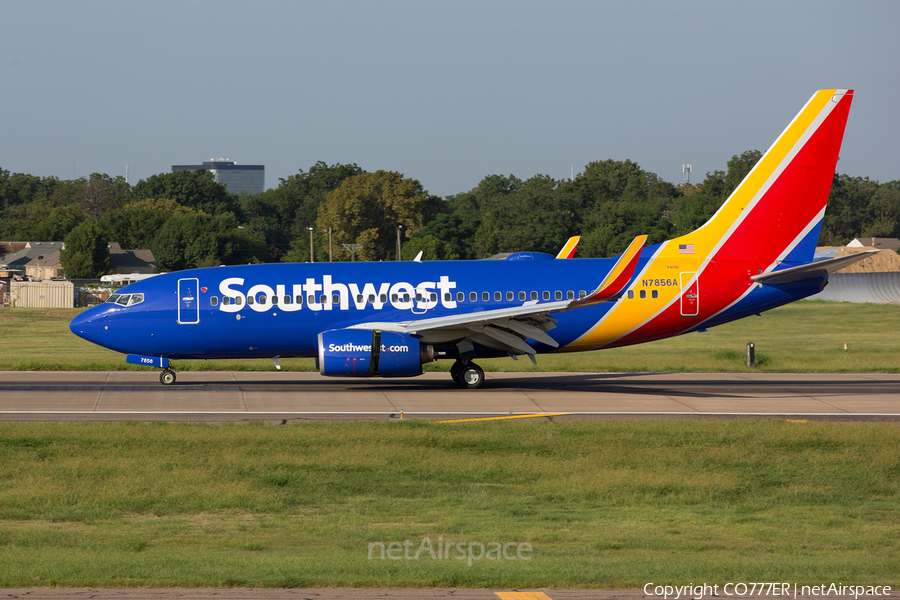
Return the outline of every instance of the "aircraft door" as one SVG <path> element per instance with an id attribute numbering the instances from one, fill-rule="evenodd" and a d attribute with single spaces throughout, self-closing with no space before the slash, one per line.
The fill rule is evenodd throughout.
<path id="1" fill-rule="evenodd" d="M 687 317 L 699 316 L 699 284 L 697 279 L 692 280 L 696 274 L 695 272 L 684 272 L 680 274 L 680 281 L 682 292 L 681 299 L 681 315 Z"/>
<path id="2" fill-rule="evenodd" d="M 194 278 L 178 279 L 178 324 L 195 324 L 199 323 L 199 284 L 198 279 Z"/>

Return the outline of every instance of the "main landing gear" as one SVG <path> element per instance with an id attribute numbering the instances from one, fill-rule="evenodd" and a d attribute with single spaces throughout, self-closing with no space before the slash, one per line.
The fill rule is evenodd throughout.
<path id="1" fill-rule="evenodd" d="M 176 380 L 176 376 L 175 372 L 169 369 L 166 369 L 161 372 L 159 377 L 160 381 L 163 385 L 170 385 L 174 384 Z"/>
<path id="2" fill-rule="evenodd" d="M 480 388 L 483 383 L 485 378 L 483 369 L 476 364 L 466 361 L 461 361 L 457 360 L 451 367 L 450 372 L 452 379 L 461 387 L 467 389 L 475 389 Z"/>

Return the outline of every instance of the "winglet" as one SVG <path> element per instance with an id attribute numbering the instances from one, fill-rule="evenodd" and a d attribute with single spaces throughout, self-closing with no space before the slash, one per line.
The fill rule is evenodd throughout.
<path id="1" fill-rule="evenodd" d="M 643 247 L 647 239 L 647 234 L 635 238 L 610 271 L 598 288 L 584 298 L 578 299 L 570 302 L 567 308 L 576 308 L 601 302 L 618 297 L 623 293 L 635 271 Z"/>
<path id="2" fill-rule="evenodd" d="M 574 236 L 570 237 L 562 249 L 561 249 L 556 257 L 558 259 L 568 259 L 573 258 L 577 245 L 580 240 L 580 236 Z"/>

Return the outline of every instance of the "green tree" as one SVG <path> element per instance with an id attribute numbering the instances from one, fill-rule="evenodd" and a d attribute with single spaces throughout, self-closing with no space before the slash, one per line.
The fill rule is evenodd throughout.
<path id="1" fill-rule="evenodd" d="M 110 267 L 110 255 L 107 241 L 102 227 L 94 221 L 86 221 L 73 229 L 65 238 L 64 242 L 65 248 L 60 253 L 60 261 L 66 275 L 69 279 L 95 279 L 107 273 Z"/>
<path id="2" fill-rule="evenodd" d="M 330 165 L 319 160 L 307 173 L 302 170 L 286 179 L 281 179 L 278 187 L 257 195 L 242 195 L 240 199 L 242 212 L 250 229 L 263 235 L 269 250 L 269 259 L 280 260 L 291 251 L 292 241 L 307 235 L 307 227 L 315 225 L 319 207 L 328 193 L 336 189 L 347 178 L 365 172 L 355 164 L 344 165 L 340 164 Z M 308 239 L 305 255 L 308 261 Z M 292 253 L 291 257 L 297 258 L 296 253 Z"/>
<path id="3" fill-rule="evenodd" d="M 210 215 L 228 213 L 237 213 L 239 209 L 237 197 L 227 192 L 225 186 L 215 181 L 214 175 L 209 170 L 200 169 L 193 171 L 179 171 L 154 175 L 137 183 L 131 191 L 131 201 L 137 201 L 148 199 L 172 199 L 181 205 Z"/>
<path id="4" fill-rule="evenodd" d="M 105 174 L 93 173 L 76 194 L 76 202 L 86 216 L 98 221 L 103 215 L 122 204 L 130 191 L 130 186 L 121 175 L 113 178 Z"/>
<path id="5" fill-rule="evenodd" d="M 224 264 L 239 264 L 247 262 L 258 262 L 260 256 L 265 256 L 265 247 L 259 236 L 241 228 L 233 214 L 208 215 L 196 212 L 176 213 L 168 219 L 152 242 L 151 248 L 161 270 L 171 271 Z"/>
<path id="6" fill-rule="evenodd" d="M 117 209 L 105 213 L 101 219 L 101 224 L 108 233 L 110 241 L 118 242 L 123 248 L 132 249 L 152 248 L 154 241 L 165 223 L 174 215 L 187 213 L 200 214 L 198 211 L 182 206 L 172 199 L 146 199 L 140 201 L 127 204 Z"/>
<path id="7" fill-rule="evenodd" d="M 54 178 L 50 178 L 34 187 L 34 194 L 24 203 L 11 205 L 2 211 L 0 222 L 0 238 L 8 240 L 43 240 L 50 241 L 63 240 L 73 228 L 84 220 L 83 212 L 75 205 L 75 195 L 83 184 L 83 180 L 69 181 L 60 181 Z M 25 182 L 29 177 L 19 178 L 12 177 Z"/>
<path id="8" fill-rule="evenodd" d="M 440 199 L 429 195 L 418 180 L 403 177 L 400 173 L 379 170 L 373 173 L 364 173 L 345 179 L 337 189 L 327 195 L 325 202 L 320 205 L 316 223 L 319 229 L 333 228 L 333 243 L 337 246 L 346 243 L 358 243 L 363 247 L 356 253 L 359 260 L 376 260 L 390 257 L 395 251 L 398 224 L 403 226 L 403 236 L 407 238 L 432 218 L 440 208 Z M 349 253 L 343 252 L 337 253 L 349 258 Z"/>
<path id="9" fill-rule="evenodd" d="M 504 181 L 490 181 L 487 185 L 500 192 L 479 199 L 481 222 L 475 237 L 476 256 L 483 258 L 500 252 L 535 251 L 555 254 L 576 227 L 575 214 L 570 204 L 575 197 L 560 190 L 556 181 L 546 175 L 537 175 L 524 182 L 512 177 Z"/>

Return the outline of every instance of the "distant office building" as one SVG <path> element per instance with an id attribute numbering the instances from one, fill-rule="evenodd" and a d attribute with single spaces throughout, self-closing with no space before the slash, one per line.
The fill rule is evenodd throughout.
<path id="1" fill-rule="evenodd" d="M 204 162 L 200 165 L 172 165 L 172 172 L 187 170 L 195 170 L 204 169 L 212 172 L 217 182 L 223 184 L 230 193 L 238 194 L 244 192 L 252 195 L 264 192 L 264 165 L 239 165 L 235 162 L 222 158 Z"/>

